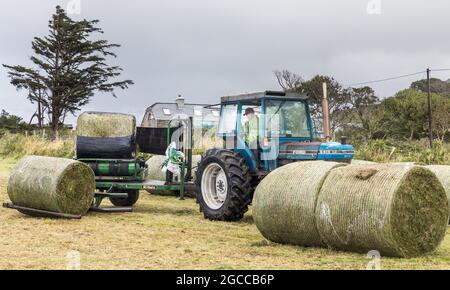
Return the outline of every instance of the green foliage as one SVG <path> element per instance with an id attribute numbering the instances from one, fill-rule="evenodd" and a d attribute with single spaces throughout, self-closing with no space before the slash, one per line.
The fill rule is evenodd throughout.
<path id="1" fill-rule="evenodd" d="M 437 94 L 444 96 L 450 97 L 450 80 L 446 81 L 443 81 L 439 79 L 435 78 L 431 78 L 430 80 L 431 88 L 431 92 Z M 423 92 L 428 92 L 428 81 L 427 79 L 423 79 L 412 83 L 410 87 L 412 89 L 414 89 Z"/>
<path id="2" fill-rule="evenodd" d="M 9 114 L 9 113 L 4 110 L 0 113 L 0 131 L 5 132 L 8 130 L 9 131 L 20 131 L 25 129 L 29 126 L 24 122 L 23 122 L 21 117 Z M 4 133 L 3 134 L 0 132 L 0 136 L 3 135 Z"/>
<path id="3" fill-rule="evenodd" d="M 67 16 L 64 10 L 57 6 L 56 11 L 49 23 L 49 35 L 42 37 L 35 37 L 32 43 L 34 54 L 30 59 L 35 64 L 33 68 L 16 65 L 18 66 L 3 65 L 9 70 L 8 75 L 12 83 L 18 90 L 23 89 L 28 90 L 28 98 L 33 103 L 37 103 L 44 108 L 38 112 L 46 111 L 49 116 L 49 121 L 55 135 L 60 126 L 64 121 L 67 115 L 74 114 L 90 101 L 96 91 L 113 93 L 116 88 L 125 89 L 134 82 L 130 80 L 120 81 L 112 81 L 120 75 L 122 70 L 119 66 L 107 66 L 107 58 L 116 56 L 111 50 L 120 46 L 100 39 L 96 35 L 104 32 L 96 26 L 99 20 L 87 21 L 89 20 L 76 21 Z"/>

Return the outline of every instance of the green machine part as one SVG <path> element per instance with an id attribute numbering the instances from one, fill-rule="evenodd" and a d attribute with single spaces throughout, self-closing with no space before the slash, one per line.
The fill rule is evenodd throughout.
<path id="1" fill-rule="evenodd" d="M 98 160 L 81 160 L 91 167 L 94 172 L 96 176 L 127 177 L 136 177 L 137 179 L 141 179 L 145 168 L 145 163 L 143 164 L 135 160 Z"/>

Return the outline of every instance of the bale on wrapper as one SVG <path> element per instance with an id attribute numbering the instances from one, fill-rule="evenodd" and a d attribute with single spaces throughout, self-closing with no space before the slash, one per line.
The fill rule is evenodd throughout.
<path id="1" fill-rule="evenodd" d="M 134 116 L 125 114 L 115 113 L 93 112 L 85 112 L 78 117 L 76 132 L 77 136 L 76 145 L 76 150 L 77 158 L 103 158 L 126 159 L 133 158 L 136 150 L 135 137 L 136 139 L 136 120 Z"/>
<path id="2" fill-rule="evenodd" d="M 14 205 L 36 209 L 60 213 L 76 215 L 83 215 L 87 213 L 94 199 L 95 187 L 95 177 L 91 168 L 83 163 L 69 159 L 55 158 L 51 157 L 29 156 L 20 160 L 12 170 L 9 180 L 7 190 L 10 199 Z"/>
<path id="3" fill-rule="evenodd" d="M 317 198 L 322 185 L 326 177 L 332 169 L 346 165 L 340 163 L 320 161 L 308 161 L 306 162 L 298 162 L 286 165 L 277 169 L 264 178 L 257 188 L 253 200 L 253 217 L 256 225 L 265 238 L 274 242 L 291 244 L 305 246 L 325 246 L 316 228 L 315 213 Z"/>
<path id="4" fill-rule="evenodd" d="M 424 167 L 407 165 L 378 164 L 364 166 L 352 165 L 332 170 L 326 179 L 319 194 L 316 210 L 316 216 L 317 228 L 324 242 L 333 249 L 365 253 L 372 250 L 378 250 L 382 255 L 400 257 L 414 257 L 433 252 L 439 245 L 445 236 L 448 222 L 449 206 L 444 189 L 434 173 Z"/>

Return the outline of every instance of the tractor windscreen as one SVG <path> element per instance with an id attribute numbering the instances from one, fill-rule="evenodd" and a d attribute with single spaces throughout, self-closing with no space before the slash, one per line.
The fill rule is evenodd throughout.
<path id="1" fill-rule="evenodd" d="M 275 100 L 266 100 L 266 116 L 267 128 L 272 136 L 277 135 L 280 137 L 300 137 L 307 138 L 311 137 L 309 128 L 308 115 L 305 102 L 299 101 Z"/>

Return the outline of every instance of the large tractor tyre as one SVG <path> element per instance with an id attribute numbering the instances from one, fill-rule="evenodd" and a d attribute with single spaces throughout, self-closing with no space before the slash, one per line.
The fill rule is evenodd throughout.
<path id="1" fill-rule="evenodd" d="M 196 182 L 196 197 L 200 207 L 200 211 L 203 212 L 205 218 L 212 220 L 229 221 L 237 221 L 242 219 L 252 200 L 254 191 L 254 187 L 252 187 L 252 177 L 248 168 L 244 160 L 239 154 L 229 150 L 221 149 L 211 149 L 203 156 L 198 166 Z"/>
<path id="2" fill-rule="evenodd" d="M 128 197 L 126 198 L 117 198 L 111 197 L 109 198 L 111 202 L 114 206 L 123 207 L 130 207 L 134 205 L 135 205 L 139 198 L 139 191 L 137 190 L 120 190 L 120 192 L 128 193 Z"/>

